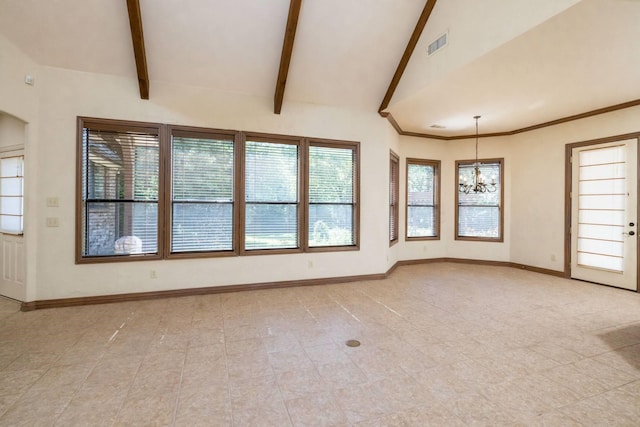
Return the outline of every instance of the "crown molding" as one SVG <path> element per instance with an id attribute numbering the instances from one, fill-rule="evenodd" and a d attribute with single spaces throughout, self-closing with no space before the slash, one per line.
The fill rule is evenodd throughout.
<path id="1" fill-rule="evenodd" d="M 634 100 L 574 115 L 510 131 L 503 132 L 479 134 L 477 138 L 497 137 L 514 135 L 564 123 L 603 114 L 640 105 L 640 98 Z M 400 135 L 441 140 L 455 140 L 475 138 L 476 134 L 462 135 L 456 135 L 446 136 L 423 133 L 416 132 L 404 131 L 389 112 L 378 112 L 382 117 L 386 118 Z"/>

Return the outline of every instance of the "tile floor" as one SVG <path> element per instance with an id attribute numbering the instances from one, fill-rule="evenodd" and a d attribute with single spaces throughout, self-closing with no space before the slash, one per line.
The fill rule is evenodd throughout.
<path id="1" fill-rule="evenodd" d="M 21 313 L 15 303 L 0 299 L 0 426 L 148 425 L 211 426 L 399 426 L 454 425 L 561 426 L 640 425 L 640 294 L 508 268 L 443 263 L 400 267 L 386 280 L 45 310 Z M 344 345 L 347 339 L 359 339 L 362 345 L 353 349 Z"/>

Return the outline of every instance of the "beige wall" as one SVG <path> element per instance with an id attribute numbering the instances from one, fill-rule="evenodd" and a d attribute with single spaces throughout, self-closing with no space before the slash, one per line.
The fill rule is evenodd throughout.
<path id="1" fill-rule="evenodd" d="M 439 240 L 431 241 L 404 241 L 405 231 L 405 211 L 401 211 L 402 260 L 446 257 L 498 261 L 509 261 L 510 253 L 510 232 L 509 228 L 511 217 L 510 213 L 511 179 L 511 146 L 500 138 L 481 139 L 479 145 L 479 158 L 504 158 L 505 192 L 504 198 L 505 212 L 504 242 L 479 242 L 455 240 L 455 165 L 455 161 L 473 159 L 475 155 L 475 139 L 449 141 L 445 141 L 411 137 L 402 137 L 401 152 L 402 173 L 401 186 L 402 204 L 406 204 L 406 158 L 419 158 L 441 161 L 441 236 Z"/>
<path id="2" fill-rule="evenodd" d="M 387 176 L 371 165 L 386 165 L 389 150 L 399 139 L 391 127 L 375 113 L 285 102 L 281 116 L 273 114 L 272 100 L 248 97 L 241 94 L 220 92 L 195 87 L 166 85 L 152 82 L 150 101 L 140 100 L 136 80 L 44 67 L 41 72 L 39 152 L 48 161 L 40 165 L 40 198 L 58 197 L 60 206 L 55 213 L 60 219 L 60 228 L 46 228 L 43 220 L 38 223 L 38 273 L 47 280 L 38 282 L 36 299 L 42 299 L 224 285 L 382 273 L 396 260 L 395 253 L 386 244 Z M 328 253 L 238 257 L 81 265 L 74 265 L 75 184 L 76 116 L 83 116 L 156 122 L 361 141 L 361 251 Z M 157 278 L 151 280 L 150 271 L 156 270 Z"/>
<path id="3" fill-rule="evenodd" d="M 223 285 L 383 273 L 398 260 L 448 257 L 508 261 L 557 270 L 562 270 L 564 201 L 564 144 L 640 130 L 640 107 L 612 113 L 509 137 L 480 140 L 480 157 L 504 157 L 505 163 L 505 241 L 501 243 L 463 242 L 454 240 L 454 161 L 474 157 L 473 140 L 443 141 L 398 136 L 390 125 L 374 112 L 289 102 L 285 101 L 281 115 L 273 115 L 271 100 L 183 85 L 179 86 L 151 82 L 151 100 L 145 101 L 139 98 L 136 79 L 89 73 L 39 66 L 0 36 L 0 111 L 16 116 L 26 123 L 26 205 L 25 232 L 27 255 L 27 279 L 26 300 L 33 300 Z M 76 116 L 134 120 L 361 141 L 361 250 L 352 252 L 283 255 L 80 265 L 74 263 Z M 388 165 L 390 148 L 401 156 L 401 208 L 405 200 L 405 158 L 412 157 L 442 160 L 442 238 L 438 241 L 404 242 L 404 208 L 400 209 L 400 242 L 390 248 L 388 244 Z M 45 217 L 59 217 L 60 227 L 46 228 Z M 46 197 L 58 197 L 60 206 L 56 208 L 46 206 Z M 24 85 L 24 76 L 28 73 L 37 77 L 35 86 Z M 158 274 L 155 280 L 149 276 L 152 269 Z"/>
<path id="4" fill-rule="evenodd" d="M 38 95 L 40 66 L 7 40 L 4 36 L 0 35 L 0 113 L 12 116 L 10 127 L 15 131 L 16 124 L 15 119 L 24 122 L 23 131 L 23 140 L 25 156 L 25 171 L 30 172 L 25 178 L 24 223 L 25 227 L 24 241 L 27 263 L 26 262 L 24 300 L 34 300 L 36 296 L 36 286 L 38 275 L 36 253 L 37 241 L 36 224 L 43 220 L 44 215 L 41 209 L 43 205 L 37 197 L 38 191 L 37 183 L 38 167 L 37 133 L 38 129 Z M 24 83 L 26 73 L 33 76 L 36 84 L 32 86 Z"/>
<path id="5" fill-rule="evenodd" d="M 564 270 L 564 204 L 565 144 L 584 141 L 640 131 L 640 107 L 635 107 L 507 137 L 480 139 L 480 157 L 503 157 L 505 161 L 505 243 L 493 243 L 458 241 L 454 239 L 455 204 L 454 174 L 455 160 L 474 158 L 474 140 L 442 141 L 410 137 L 401 137 L 402 164 L 409 157 L 442 160 L 442 222 L 441 237 L 440 241 L 402 242 L 400 259 L 413 259 L 447 257 L 502 261 L 506 261 L 559 271 Z M 401 232 L 404 237 L 404 211 L 401 215 Z M 402 185 L 401 193 L 404 204 L 404 181 Z"/>
<path id="6" fill-rule="evenodd" d="M 511 216 L 511 261 L 518 263 L 560 271 L 564 270 L 564 202 L 565 144 L 625 134 L 640 131 L 640 106 L 627 109 L 512 136 L 509 140 L 513 155 L 512 173 Z"/>

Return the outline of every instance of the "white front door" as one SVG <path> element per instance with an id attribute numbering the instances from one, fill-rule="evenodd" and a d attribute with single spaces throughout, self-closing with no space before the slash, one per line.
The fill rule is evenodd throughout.
<path id="1" fill-rule="evenodd" d="M 631 139 L 622 141 L 572 148 L 572 179 L 571 202 L 572 211 L 571 242 L 571 277 L 577 279 L 633 290 L 637 290 L 637 245 L 638 238 L 637 195 L 637 139 Z"/>
<path id="2" fill-rule="evenodd" d="M 26 296 L 25 285 L 25 266 L 23 234 L 24 160 L 23 150 L 0 152 L 0 295 L 9 297 L 17 300 L 24 301 Z"/>

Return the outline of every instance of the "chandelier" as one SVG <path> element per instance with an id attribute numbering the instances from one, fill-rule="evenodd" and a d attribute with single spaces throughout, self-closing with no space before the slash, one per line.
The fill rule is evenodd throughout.
<path id="1" fill-rule="evenodd" d="M 485 179 L 479 168 L 480 164 L 478 160 L 478 119 L 482 116 L 474 116 L 476 129 L 476 137 L 475 146 L 476 152 L 473 176 L 473 182 L 467 184 L 467 178 L 462 176 L 459 177 L 459 192 L 466 194 L 472 193 L 479 193 L 494 192 L 497 190 L 495 178 L 492 178 L 490 183 L 486 183 Z"/>

